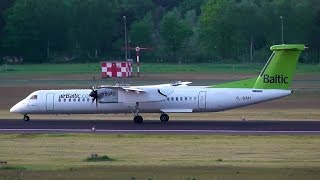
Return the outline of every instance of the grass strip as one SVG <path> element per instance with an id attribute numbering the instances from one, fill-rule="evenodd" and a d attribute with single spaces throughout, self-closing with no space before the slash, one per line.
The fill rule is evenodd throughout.
<path id="1" fill-rule="evenodd" d="M 0 179 L 151 179 L 235 179 L 239 180 L 256 179 L 266 180 L 271 179 L 320 179 L 320 151 L 320 136 L 287 136 L 279 135 L 271 136 L 233 135 L 229 136 L 225 135 L 153 135 L 115 134 L 111 135 L 93 134 L 0 134 L 0 161 L 8 162 L 0 168 Z M 89 154 L 109 154 L 94 160 L 94 163 L 84 160 Z"/>
<path id="2" fill-rule="evenodd" d="M 218 64 L 210 63 L 188 64 L 180 64 L 154 63 L 141 63 L 141 72 L 146 73 L 256 73 L 260 72 L 264 64 Z M 0 66 L 0 75 L 10 75 L 21 74 L 25 75 L 32 74 L 77 74 L 96 74 L 101 72 L 101 67 L 100 63 L 82 63 L 76 64 L 66 63 L 64 64 L 35 64 L 13 65 L 4 65 Z M 297 65 L 297 73 L 316 73 L 320 72 L 320 65 L 302 64 Z"/>
<path id="3" fill-rule="evenodd" d="M 112 135 L 90 134 L 2 134 L 0 137 L 1 146 L 0 151 L 0 161 L 7 161 L 7 166 L 16 166 L 34 170 L 62 169 L 74 167 L 97 166 L 207 166 L 228 166 L 251 167 L 320 167 L 320 153 L 318 150 L 320 147 L 320 136 L 243 136 L 236 135 L 232 136 L 222 135 L 146 135 L 118 134 Z M 107 161 L 96 161 L 94 164 L 83 160 L 93 153 L 103 155 L 108 154 Z M 111 157 L 117 160 L 113 160 L 109 157 Z"/>

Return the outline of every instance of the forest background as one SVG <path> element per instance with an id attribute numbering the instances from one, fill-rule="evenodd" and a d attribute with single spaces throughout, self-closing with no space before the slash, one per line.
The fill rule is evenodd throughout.
<path id="1" fill-rule="evenodd" d="M 103 60 L 124 60 L 125 24 L 127 28 L 127 40 L 130 47 L 138 46 L 152 48 L 142 52 L 144 62 L 193 63 L 204 62 L 227 63 L 254 63 L 265 62 L 270 54 L 269 46 L 282 43 L 282 22 L 283 24 L 283 43 L 303 43 L 310 48 L 304 53 L 300 61 L 304 63 L 320 63 L 320 0 L 314 0 L 179 0 L 29 0 L 0 0 L 0 57 L 3 63 L 9 61 L 13 57 L 17 57 L 25 63 L 32 63 L 97 62 Z M 135 52 L 131 50 L 130 58 L 134 59 Z"/>

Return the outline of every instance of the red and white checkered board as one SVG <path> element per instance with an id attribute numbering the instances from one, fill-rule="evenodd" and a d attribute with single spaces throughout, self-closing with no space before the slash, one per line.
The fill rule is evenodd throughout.
<path id="1" fill-rule="evenodd" d="M 102 69 L 102 77 L 131 77 L 132 75 L 132 62 L 103 62 L 101 63 Z"/>

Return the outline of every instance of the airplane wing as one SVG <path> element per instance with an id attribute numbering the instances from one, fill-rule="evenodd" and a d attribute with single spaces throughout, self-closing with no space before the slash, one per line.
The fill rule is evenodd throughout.
<path id="1" fill-rule="evenodd" d="M 100 86 L 100 88 L 111 89 L 117 91 L 135 92 L 138 93 L 145 92 L 145 91 L 141 89 L 136 87 L 124 86 Z"/>
<path id="2" fill-rule="evenodd" d="M 144 91 L 143 88 L 154 87 L 171 86 L 187 86 L 193 82 L 185 81 L 175 81 L 175 82 L 164 84 L 151 85 L 139 86 L 122 85 L 118 85 L 118 84 L 114 86 L 106 85 L 102 85 L 98 87 L 103 88 L 105 88 L 121 90 L 121 89 L 131 91 L 137 91 L 142 92 Z"/>
<path id="3" fill-rule="evenodd" d="M 126 103 L 147 102 L 151 102 L 162 101 L 166 100 L 168 96 L 174 92 L 174 91 L 171 87 L 155 86 L 136 86 L 138 87 L 131 86 L 133 87 L 125 86 L 100 86 L 99 90 L 98 91 L 100 96 L 99 101 L 101 103 Z"/>
<path id="4" fill-rule="evenodd" d="M 133 91 L 138 93 L 145 92 L 144 90 L 134 87 L 123 87 L 122 89 L 126 91 Z"/>
<path id="5" fill-rule="evenodd" d="M 192 83 L 193 82 L 187 82 L 189 81 L 184 82 L 180 81 L 176 81 L 176 82 L 171 83 L 171 86 L 186 86 Z"/>
<path id="6" fill-rule="evenodd" d="M 187 82 L 178 81 L 168 84 L 151 85 L 145 86 L 123 86 L 119 85 L 111 86 L 106 86 L 104 85 L 99 87 L 99 90 L 102 94 L 99 100 L 100 103 L 110 103 L 110 102 L 114 103 L 118 102 L 119 103 L 126 103 L 147 102 L 151 102 L 162 101 L 166 100 L 168 96 L 174 92 L 173 87 L 175 87 L 179 86 L 184 87 L 191 83 L 192 82 Z M 103 93 L 105 92 L 109 92 L 109 93 Z M 111 94 L 110 91 L 112 92 Z"/>
<path id="7" fill-rule="evenodd" d="M 175 91 L 168 87 L 168 88 L 163 87 L 159 88 L 155 87 L 150 87 L 146 88 L 142 88 L 144 89 L 138 88 L 125 88 L 124 91 L 118 91 L 118 98 L 119 102 L 126 103 L 145 102 L 150 102 L 163 101 L 167 99 L 168 98 L 166 97 Z"/>
<path id="8" fill-rule="evenodd" d="M 152 85 L 153 86 L 159 87 L 162 86 L 179 86 L 183 87 L 187 86 L 193 82 L 187 82 L 189 81 L 184 82 L 180 81 L 176 81 L 171 83 L 166 84 Z"/>

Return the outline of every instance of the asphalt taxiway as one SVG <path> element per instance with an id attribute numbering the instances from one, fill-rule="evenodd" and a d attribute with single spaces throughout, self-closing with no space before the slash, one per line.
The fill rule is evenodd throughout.
<path id="1" fill-rule="evenodd" d="M 251 121 L 200 121 L 202 120 L 194 121 L 181 121 L 183 120 L 175 121 L 174 120 L 164 123 L 157 121 L 146 121 L 142 124 L 136 124 L 131 121 L 99 120 L 32 120 L 28 122 L 25 122 L 21 120 L 16 120 L 0 119 L 0 133 L 101 133 L 118 134 L 122 133 L 145 134 L 241 134 L 253 134 L 262 135 L 285 134 L 291 135 L 298 134 L 316 134 L 320 135 L 320 121 Z"/>

